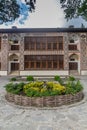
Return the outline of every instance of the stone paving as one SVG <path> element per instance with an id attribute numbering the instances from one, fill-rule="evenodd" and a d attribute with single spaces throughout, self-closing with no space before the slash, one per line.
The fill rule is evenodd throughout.
<path id="1" fill-rule="evenodd" d="M 3 86 L 7 83 L 8 83 L 8 77 L 0 77 L 0 130 L 87 130 L 87 91 L 86 87 L 87 83 L 87 77 L 85 76 L 86 77 L 81 77 L 81 81 L 84 86 L 84 91 L 85 97 L 81 102 L 73 104 L 73 105 L 64 106 L 56 108 L 26 108 L 18 106 L 15 105 L 7 102 L 4 97 L 5 94 L 5 90 Z"/>

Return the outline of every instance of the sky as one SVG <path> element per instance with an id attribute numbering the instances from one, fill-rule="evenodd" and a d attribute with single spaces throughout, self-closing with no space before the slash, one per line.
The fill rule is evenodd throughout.
<path id="1" fill-rule="evenodd" d="M 29 13 L 28 17 L 27 18 L 27 19 L 25 18 L 27 17 L 23 17 L 22 19 L 26 19 L 24 22 L 25 23 L 18 22 L 21 20 L 19 19 L 14 22 L 14 23 L 6 25 L 5 24 L 1 25 L 0 24 L 0 28 L 11 28 L 12 26 L 16 26 L 18 28 L 54 28 L 63 27 L 67 27 L 71 25 L 74 25 L 76 27 L 81 27 L 82 22 L 85 26 L 86 28 L 87 26 L 87 22 L 86 22 L 82 19 L 81 18 L 77 19 L 74 19 L 70 20 L 67 22 L 64 17 L 64 13 L 59 2 L 57 1 L 59 0 L 37 0 L 36 4 L 36 8 L 34 12 L 33 13 Z M 24 10 L 22 10 L 22 13 L 24 13 Z M 21 0 L 23 1 L 25 0 Z"/>

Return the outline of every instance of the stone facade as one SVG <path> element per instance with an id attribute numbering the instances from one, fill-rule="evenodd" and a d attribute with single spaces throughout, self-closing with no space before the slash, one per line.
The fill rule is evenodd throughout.
<path id="1" fill-rule="evenodd" d="M 0 30 L 1 43 L 0 56 L 0 75 L 9 75 L 13 73 L 14 76 L 15 72 L 14 74 L 15 71 L 17 75 L 57 75 L 67 75 L 71 74 L 82 75 L 87 75 L 87 36 L 86 29 L 71 29 L 71 30 L 66 28 L 66 29 L 25 29 L 6 29 Z M 26 55 L 30 56 L 33 55 L 41 55 L 52 56 L 56 55 L 57 56 L 62 55 L 64 58 L 63 65 L 64 63 L 64 68 L 61 69 L 57 68 L 55 70 L 55 67 L 51 69 L 40 69 L 42 68 L 35 70 L 37 69 L 25 69 L 25 65 L 24 56 Z M 57 50 L 26 50 L 24 49 L 25 43 L 24 41 L 25 37 L 31 37 L 33 40 L 33 37 L 37 37 L 35 38 L 42 37 L 46 38 L 49 37 L 49 38 L 54 37 L 55 38 L 63 36 L 63 49 L 61 50 L 55 49 Z M 53 62 L 52 65 L 53 67 L 53 64 L 57 64 Z M 46 64 L 48 65 L 47 61 Z M 58 62 L 57 66 L 59 64 Z M 42 64 L 41 62 L 41 64 L 40 67 Z M 14 44 L 13 42 L 14 40 Z M 53 44 L 52 45 L 53 47 Z"/>

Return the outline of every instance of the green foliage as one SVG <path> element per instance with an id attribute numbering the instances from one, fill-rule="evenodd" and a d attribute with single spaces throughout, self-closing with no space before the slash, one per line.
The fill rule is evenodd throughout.
<path id="1" fill-rule="evenodd" d="M 58 81 L 62 86 L 64 84 L 62 78 L 61 80 L 60 76 L 56 75 L 54 78 L 55 81 Z"/>
<path id="2" fill-rule="evenodd" d="M 35 97 L 39 96 L 39 91 L 36 90 L 32 88 L 31 88 L 27 89 L 27 90 L 25 94 L 30 97 Z"/>
<path id="3" fill-rule="evenodd" d="M 34 77 L 32 76 L 27 76 L 27 79 L 25 80 L 30 81 L 34 81 Z"/>
<path id="4" fill-rule="evenodd" d="M 19 7 L 20 9 L 19 5 L 18 5 L 16 0 L 1 0 L 0 3 L 0 24 L 3 24 L 5 22 L 6 23 L 7 22 L 11 22 L 17 18 L 18 18 L 20 14 L 20 10 Z"/>
<path id="5" fill-rule="evenodd" d="M 87 21 L 87 0 L 84 0 L 81 5 L 81 6 L 78 7 L 78 15 L 83 16 L 81 17 Z"/>
<path id="6" fill-rule="evenodd" d="M 74 94 L 82 90 L 83 88 L 79 80 L 74 82 L 73 80 L 72 82 L 68 81 L 68 83 L 66 85 L 66 94 Z"/>
<path id="7" fill-rule="evenodd" d="M 71 76 L 69 76 L 68 80 L 71 81 L 76 81 L 75 77 Z"/>
<path id="8" fill-rule="evenodd" d="M 66 20 L 67 19 L 68 20 L 74 18 L 76 18 L 80 16 L 84 19 L 87 20 L 87 0 L 82 0 L 84 1 L 80 0 L 60 0 L 61 5 L 64 10 Z"/>
<path id="9" fill-rule="evenodd" d="M 32 12 L 34 9 L 35 11 L 35 6 L 36 0 L 29 0 L 29 2 L 26 1 L 28 0 L 25 0 L 26 4 L 30 6 L 29 10 Z"/>
<path id="10" fill-rule="evenodd" d="M 11 81 L 17 81 L 16 77 L 14 77 L 9 80 Z"/>
<path id="11" fill-rule="evenodd" d="M 1 0 L 0 3 L 0 24 L 6 23 L 7 22 L 11 22 L 20 17 L 21 15 L 21 11 L 19 10 L 23 10 L 22 9 L 20 5 L 21 4 L 22 4 L 22 1 L 19 0 L 19 1 L 15 0 Z M 60 0 L 61 6 L 64 9 L 65 17 L 67 20 L 74 18 L 76 18 L 80 16 L 84 19 L 87 20 L 87 0 Z M 28 7 L 29 12 L 33 12 L 31 11 L 35 10 L 35 6 L 36 0 L 25 0 L 25 3 L 23 1 L 23 4 L 26 4 L 25 5 L 27 10 Z M 20 2 L 20 4 L 18 3 Z M 26 10 L 24 11 L 26 12 Z"/>
<path id="12" fill-rule="evenodd" d="M 5 86 L 7 92 L 10 92 L 14 94 L 20 94 L 23 90 L 23 86 L 26 84 L 22 83 L 17 84 L 19 83 L 12 84 L 14 83 L 10 83 Z"/>
<path id="13" fill-rule="evenodd" d="M 75 88 L 77 92 L 81 91 L 83 88 L 83 87 L 79 80 L 76 82 L 76 87 Z"/>
<path id="14" fill-rule="evenodd" d="M 83 89 L 83 88 L 79 80 L 78 81 L 73 77 L 69 77 L 69 78 L 66 83 L 65 86 L 61 85 L 60 83 L 51 81 L 49 82 L 38 81 L 30 82 L 26 84 L 22 83 L 14 83 L 16 84 L 10 83 L 5 86 L 6 87 L 6 91 L 9 92 L 13 93 L 14 94 L 23 94 L 30 97 L 35 97 L 50 96 L 60 95 L 71 94 L 75 94 Z"/>
<path id="15" fill-rule="evenodd" d="M 29 10 L 29 12 L 33 12 L 31 11 L 35 10 L 35 6 L 36 0 L 29 0 L 27 3 L 27 0 L 25 0 L 25 3 L 20 0 L 0 0 L 0 24 L 7 23 L 8 22 L 12 22 L 16 19 L 20 17 L 22 14 L 22 12 L 23 8 L 22 10 L 23 7 L 27 9 L 23 11 L 25 11 L 25 12 Z M 24 15 L 26 16 L 26 12 Z"/>

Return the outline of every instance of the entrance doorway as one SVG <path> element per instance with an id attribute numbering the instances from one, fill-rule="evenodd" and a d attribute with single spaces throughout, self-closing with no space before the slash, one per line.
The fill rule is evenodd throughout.
<path id="1" fill-rule="evenodd" d="M 10 54 L 9 61 L 9 74 L 18 75 L 19 75 L 19 59 L 18 55 L 14 54 L 12 54 L 11 56 Z"/>
<path id="2" fill-rule="evenodd" d="M 69 70 L 78 70 L 78 63 L 76 62 L 70 62 L 69 65 Z"/>
<path id="3" fill-rule="evenodd" d="M 19 63 L 11 63 L 11 71 L 18 71 L 19 69 Z"/>
<path id="4" fill-rule="evenodd" d="M 77 54 L 72 54 L 71 56 L 70 54 L 69 61 L 69 74 L 74 75 L 79 75 L 80 69 L 80 67 L 79 64 L 80 66 L 79 62 L 79 58 Z"/>

